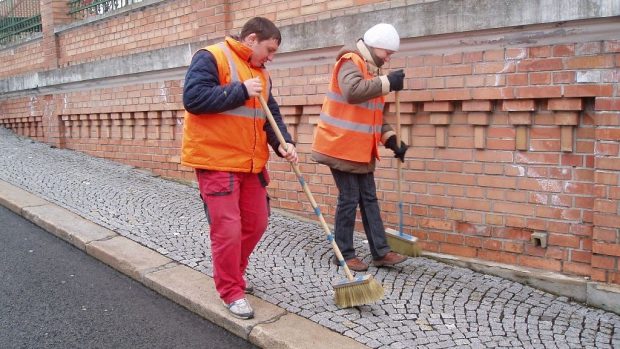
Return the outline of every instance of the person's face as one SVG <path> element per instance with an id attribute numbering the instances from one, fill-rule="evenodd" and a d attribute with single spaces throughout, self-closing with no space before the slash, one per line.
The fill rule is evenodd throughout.
<path id="1" fill-rule="evenodd" d="M 254 67 L 262 67 L 266 63 L 273 60 L 276 52 L 279 47 L 279 45 L 276 39 L 268 39 L 259 41 L 255 33 L 248 35 L 244 41 L 245 44 L 253 50 L 253 52 L 250 58 L 250 64 Z"/>
<path id="2" fill-rule="evenodd" d="M 388 50 L 380 48 L 374 48 L 374 52 L 376 57 L 382 60 L 386 63 L 390 61 L 391 57 L 395 52 L 395 51 Z"/>

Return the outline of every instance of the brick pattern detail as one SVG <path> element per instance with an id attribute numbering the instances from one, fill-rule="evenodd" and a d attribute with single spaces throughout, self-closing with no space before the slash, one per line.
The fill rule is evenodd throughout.
<path id="1" fill-rule="evenodd" d="M 407 70 L 406 89 L 400 93 L 403 140 L 411 145 L 403 171 L 404 231 L 419 237 L 425 250 L 478 258 L 578 275 L 620 284 L 620 108 L 618 39 L 594 43 L 598 52 L 584 50 L 588 43 L 511 47 L 492 50 L 406 56 L 391 60 L 390 67 Z M 155 171 L 162 176 L 194 181 L 193 171 L 180 165 L 180 148 L 183 124 L 182 81 L 164 81 L 107 88 L 92 87 L 72 92 L 0 99 L 0 125 L 33 139 Z M 132 54 L 182 44 L 216 40 L 240 27 L 250 16 L 266 16 L 283 25 L 366 12 L 402 3 L 385 1 L 261 1 L 165 1 L 136 11 L 59 32 L 54 42 L 50 29 L 64 20 L 58 11 L 45 12 L 47 27 L 44 37 L 0 52 L 2 78 Z M 310 146 L 333 65 L 309 61 L 303 66 L 270 70 L 274 93 L 297 144 L 301 166 L 307 182 L 328 221 L 333 222 L 336 194 L 329 169 L 310 160 Z M 289 165 L 274 155 L 268 166 L 273 179 L 269 189 L 273 206 L 313 218 Z M 397 223 L 396 164 L 389 151 L 380 146 L 381 157 L 375 174 L 385 225 L 393 228 Z M 531 245 L 531 234 L 540 231 L 549 233 L 548 249 Z M 388 95 L 386 121 L 394 122 L 393 94 Z M 66 1 L 48 0 L 52 4 Z"/>
<path id="2" fill-rule="evenodd" d="M 548 101 L 548 108 L 556 111 L 553 113 L 554 119 L 554 124 L 560 126 L 561 131 L 560 144 L 561 151 L 566 152 L 573 152 L 574 134 L 574 126 L 578 125 L 579 121 L 579 113 L 572 110 L 579 110 L 582 105 L 582 99 L 567 99 L 563 100 L 557 99 Z M 571 111 L 564 111 L 569 110 Z"/>
<path id="3" fill-rule="evenodd" d="M 490 119 L 490 114 L 486 112 L 471 112 L 467 113 L 467 123 L 473 125 L 489 125 Z"/>
<path id="4" fill-rule="evenodd" d="M 482 149 L 486 148 L 486 126 L 489 125 L 490 120 L 490 116 L 488 112 L 468 112 L 467 115 L 467 123 L 474 126 L 474 149 Z M 492 103 L 487 103 L 490 110 L 490 104 Z M 465 106 L 465 102 L 463 105 Z"/>
<path id="5" fill-rule="evenodd" d="M 492 111 L 493 105 L 492 101 L 488 100 L 473 100 L 469 101 L 463 101 L 462 106 L 462 111 L 479 112 L 487 112 Z"/>
<path id="6" fill-rule="evenodd" d="M 579 111 L 583 109 L 583 100 L 580 98 L 562 98 L 560 99 L 549 99 L 547 104 L 549 110 L 560 111 Z"/>
<path id="7" fill-rule="evenodd" d="M 534 99 L 525 99 L 521 100 L 505 100 L 501 101 L 501 110 L 510 112 L 514 112 L 533 111 L 536 109 L 536 105 Z"/>
<path id="8" fill-rule="evenodd" d="M 4 62 L 0 66 L 0 79 L 6 78 L 11 76 L 23 74 L 35 70 L 39 71 L 44 70 L 46 59 L 41 53 L 42 49 L 42 45 L 41 40 L 24 43 L 9 50 L 0 50 L 0 62 Z"/>
<path id="9" fill-rule="evenodd" d="M 447 113 L 431 113 L 430 116 L 430 123 L 434 125 L 439 125 L 443 126 L 451 124 L 450 123 L 450 118 L 451 114 Z"/>

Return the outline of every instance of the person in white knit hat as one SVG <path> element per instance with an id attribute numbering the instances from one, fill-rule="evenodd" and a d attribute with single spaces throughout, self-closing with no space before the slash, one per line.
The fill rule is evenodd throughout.
<path id="1" fill-rule="evenodd" d="M 400 39 L 398 34 L 396 30 L 392 25 L 384 23 L 379 23 L 367 30 L 364 35 L 363 40 L 368 46 L 375 48 L 379 48 L 387 50 L 393 53 L 399 50 Z"/>
<path id="2" fill-rule="evenodd" d="M 388 245 L 377 199 L 374 173 L 378 152 L 378 142 L 394 152 L 394 157 L 404 162 L 407 145 L 403 142 L 396 144 L 396 135 L 392 127 L 383 121 L 384 96 L 391 91 L 398 91 L 403 89 L 405 75 L 402 69 L 392 71 L 386 75 L 381 74 L 381 68 L 399 48 L 400 38 L 395 28 L 391 24 L 379 23 L 366 31 L 363 38 L 359 39 L 353 47 L 343 47 L 338 53 L 327 94 L 323 104 L 312 147 L 312 159 L 329 167 L 339 192 L 335 218 L 335 240 L 342 253 L 347 266 L 353 271 L 366 271 L 369 265 L 357 256 L 353 244 L 353 238 L 357 208 L 359 205 L 365 233 L 368 239 L 372 262 L 376 266 L 391 266 L 405 261 L 407 257 L 391 251 Z M 334 263 L 338 265 L 342 262 L 334 258 Z"/>

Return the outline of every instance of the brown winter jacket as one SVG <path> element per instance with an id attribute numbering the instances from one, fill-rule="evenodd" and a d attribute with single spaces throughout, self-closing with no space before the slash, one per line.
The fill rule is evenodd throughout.
<path id="1" fill-rule="evenodd" d="M 365 80 L 359 68 L 351 61 L 345 62 L 341 67 L 338 73 L 338 83 L 343 95 L 349 103 L 354 104 L 360 103 L 389 93 L 389 82 L 386 75 L 381 75 L 380 67 L 385 63 L 375 56 L 369 48 L 364 43 L 361 38 L 356 44 L 356 47 L 343 47 L 339 52 L 336 60 L 338 60 L 345 54 L 351 52 L 356 53 L 366 61 L 369 70 L 375 77 L 369 80 Z M 367 173 L 374 172 L 376 165 L 374 157 L 371 157 L 371 161 L 367 163 L 356 162 L 335 158 L 312 150 L 312 158 L 316 161 L 338 170 L 351 173 Z M 392 127 L 384 121 L 381 131 L 381 142 L 384 143 L 390 136 L 395 135 Z"/>

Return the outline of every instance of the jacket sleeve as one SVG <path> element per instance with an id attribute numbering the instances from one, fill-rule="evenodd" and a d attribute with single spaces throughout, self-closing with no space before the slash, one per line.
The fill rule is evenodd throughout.
<path id="1" fill-rule="evenodd" d="M 385 145 L 386 141 L 392 136 L 396 136 L 396 133 L 392 127 L 392 126 L 385 122 L 384 122 L 381 129 L 381 143 Z"/>
<path id="2" fill-rule="evenodd" d="M 284 138 L 287 143 L 295 144 L 292 139 L 291 135 L 289 133 L 281 115 L 278 105 L 270 91 L 269 96 L 267 103 L 270 110 L 278 127 Z M 280 143 L 275 132 L 274 131 L 269 122 L 266 122 L 264 128 L 267 134 L 268 142 L 278 157 L 283 157 L 283 155 L 279 152 L 278 147 Z"/>
<path id="3" fill-rule="evenodd" d="M 380 77 L 375 77 L 371 79 L 365 79 L 362 73 L 359 69 L 357 65 L 350 60 L 343 62 L 338 73 L 338 82 L 343 95 L 346 99 L 348 103 L 353 104 L 361 103 L 380 96 L 384 95 L 383 90 L 383 84 Z"/>
<path id="4" fill-rule="evenodd" d="M 249 97 L 245 86 L 240 82 L 234 82 L 223 86 L 220 84 L 216 61 L 214 56 L 208 51 L 204 50 L 200 50 L 194 56 L 186 74 L 185 78 L 183 94 L 183 101 L 185 109 L 193 114 L 217 113 L 236 108 L 244 104 Z"/>

